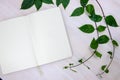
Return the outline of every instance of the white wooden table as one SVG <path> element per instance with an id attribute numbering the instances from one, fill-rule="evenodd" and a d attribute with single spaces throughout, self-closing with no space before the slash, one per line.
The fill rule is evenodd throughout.
<path id="1" fill-rule="evenodd" d="M 93 24 L 93 22 L 89 21 L 86 16 L 87 15 L 80 16 L 82 17 L 78 17 L 72 18 L 74 17 L 69 17 L 74 9 L 78 7 L 79 5 L 79 0 L 71 0 L 70 5 L 68 6 L 66 10 L 64 10 L 62 6 L 60 6 L 67 29 L 69 34 L 70 40 L 72 46 L 73 52 L 73 56 L 71 59 L 67 59 L 52 63 L 45 65 L 44 65 L 40 67 L 41 71 L 39 72 L 38 68 L 32 68 L 27 70 L 21 71 L 14 73 L 5 75 L 1 74 L 0 74 L 3 79 L 6 80 L 99 80 L 99 78 L 95 75 L 100 72 L 100 66 L 108 61 L 109 57 L 106 53 L 104 53 L 107 49 L 112 49 L 108 46 L 110 45 L 104 45 L 104 47 L 101 47 L 100 50 L 103 51 L 103 55 L 104 57 L 101 59 L 94 57 L 88 62 L 87 61 L 87 65 L 91 67 L 90 71 L 89 69 L 88 69 L 83 65 L 80 66 L 74 69 L 78 70 L 77 71 L 77 73 L 75 73 L 69 70 L 64 70 L 63 67 L 64 66 L 71 62 L 76 63 L 77 63 L 77 60 L 84 57 L 85 58 L 87 58 L 91 54 L 89 49 L 89 45 L 90 41 L 93 37 L 97 35 L 94 33 L 90 35 L 82 33 L 82 32 L 78 30 L 78 28 L 79 26 L 84 24 L 85 23 L 89 23 Z M 20 5 L 21 7 L 22 0 L 0 0 L 0 21 L 5 20 L 16 17 L 29 14 L 34 12 L 36 11 L 35 7 L 30 8 L 32 9 L 26 10 L 20 10 Z M 120 24 L 120 1 L 118 0 L 99 0 L 103 8 L 104 8 L 105 14 L 112 14 L 117 20 L 118 24 Z M 115 58 L 112 65 L 110 69 L 110 73 L 109 74 L 105 74 L 103 79 L 101 80 L 120 80 L 120 69 L 119 71 L 120 63 L 120 47 L 116 49 L 116 51 Z M 116 39 L 120 44 L 120 28 L 114 29 L 115 28 L 111 28 L 111 31 L 113 35 L 114 39 Z M 94 4 L 96 8 L 96 12 L 100 14 L 101 14 L 100 10 L 95 1 L 96 0 L 90 0 L 90 2 Z M 43 10 L 50 8 L 55 7 L 57 6 L 51 5 L 46 5 L 46 4 L 40 9 Z"/>

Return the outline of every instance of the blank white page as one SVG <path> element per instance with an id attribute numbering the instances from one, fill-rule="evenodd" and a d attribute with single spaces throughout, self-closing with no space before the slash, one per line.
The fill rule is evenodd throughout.
<path id="1" fill-rule="evenodd" d="M 67 34 L 65 28 L 62 18 L 59 8 L 55 8 L 51 9 L 34 13 L 30 15 L 13 19 L 1 22 L 0 23 L 0 63 L 2 70 L 3 74 L 5 74 L 9 73 L 26 69 L 40 65 L 63 59 L 70 57 L 72 55 L 70 46 Z"/>
<path id="2" fill-rule="evenodd" d="M 32 24 L 33 24 L 31 28 L 32 32 L 34 49 L 35 51 L 36 60 L 38 63 L 38 65 L 40 65 L 48 63 L 59 60 L 71 57 L 72 55 L 71 49 L 70 46 L 69 41 L 65 27 L 62 17 L 61 13 L 59 8 L 52 8 L 54 9 L 49 9 L 44 11 L 38 12 L 34 14 L 31 14 L 31 19 L 30 19 Z"/>
<path id="3" fill-rule="evenodd" d="M 32 48 L 32 40 L 31 42 L 30 37 L 28 31 L 29 25 L 28 18 L 24 16 L 25 17 L 14 18 L 16 19 L 11 19 L 6 21 L 0 22 L 0 63 L 2 70 L 3 74 L 9 73 L 13 72 L 18 71 L 29 68 L 36 66 L 34 59 Z"/>

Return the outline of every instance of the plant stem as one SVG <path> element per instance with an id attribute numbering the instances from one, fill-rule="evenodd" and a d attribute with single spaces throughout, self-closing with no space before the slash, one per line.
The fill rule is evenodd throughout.
<path id="1" fill-rule="evenodd" d="M 97 37 L 99 37 L 99 33 L 97 29 L 97 23 L 95 22 L 94 21 L 97 33 Z"/>
<path id="2" fill-rule="evenodd" d="M 93 54 L 84 61 L 82 63 L 71 66 L 68 68 L 73 68 L 79 66 L 83 64 L 93 57 L 95 53 L 95 51 Z"/>
<path id="3" fill-rule="evenodd" d="M 92 54 L 92 55 L 87 58 L 86 60 L 81 63 L 68 67 L 71 69 L 75 67 L 79 66 L 83 64 L 92 58 L 97 50 L 96 48 L 95 50 Z M 99 37 L 99 33 L 97 29 L 97 24 L 98 23 L 94 22 L 96 28 L 97 36 L 98 37 Z"/>
<path id="4" fill-rule="evenodd" d="M 112 57 L 109 63 L 106 68 L 107 69 L 109 69 L 110 65 L 112 64 L 115 52 L 115 47 L 112 43 L 113 51 Z M 104 20 L 105 22 L 105 17 L 106 17 L 103 9 L 101 5 L 98 0 L 96 0 L 97 3 L 101 10 Z M 110 37 L 111 42 L 111 44 L 113 40 L 111 32 L 108 25 L 106 24 L 107 29 Z M 103 72 L 98 75 L 100 75 L 104 74 L 104 72 Z"/>

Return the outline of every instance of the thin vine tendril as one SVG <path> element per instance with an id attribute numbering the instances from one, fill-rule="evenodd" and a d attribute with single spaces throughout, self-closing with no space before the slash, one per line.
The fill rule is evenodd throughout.
<path id="1" fill-rule="evenodd" d="M 69 69 L 73 71 L 72 67 L 73 68 L 79 66 L 83 64 L 89 60 L 94 56 L 96 51 L 97 51 L 98 48 L 96 49 L 95 50 L 92 54 L 91 56 L 90 56 L 85 60 L 81 63 L 68 67 L 71 68 Z M 96 28 L 97 38 L 99 37 L 99 33 L 97 29 L 98 26 L 96 22 L 94 22 Z M 87 67 L 88 67 L 88 66 L 87 65 Z"/>
<path id="2" fill-rule="evenodd" d="M 110 69 L 109 68 L 112 63 L 114 58 L 115 50 L 116 47 L 112 44 L 113 50 L 112 58 L 111 59 L 108 65 L 107 65 L 106 69 Z M 105 17 L 106 17 L 103 9 L 101 5 L 98 0 L 96 0 L 97 3 L 101 10 L 104 20 L 105 22 Z M 110 38 L 111 42 L 111 44 L 113 40 L 111 32 L 108 25 L 106 23 L 106 27 L 108 31 Z M 104 70 L 102 73 L 98 74 L 98 75 L 102 76 L 104 74 Z"/>
<path id="3" fill-rule="evenodd" d="M 112 53 L 110 58 L 110 62 L 106 65 L 105 70 L 108 70 L 110 67 L 113 61 L 115 53 L 116 46 L 114 45 L 112 41 L 113 41 L 112 35 L 110 29 L 109 30 L 109 25 L 106 23 L 105 23 L 109 36 L 110 40 L 112 44 Z M 83 64 L 84 65 L 87 67 L 89 67 L 84 64 L 91 59 L 95 54 L 95 52 L 96 52 L 98 48 L 96 48 L 92 54 L 85 60 L 79 63 L 80 64 L 73 65 L 73 64 L 67 67 L 68 68 L 73 71 L 76 72 L 73 68 L 77 67 Z M 98 0 L 96 0 L 97 3 L 100 8 L 100 10 L 101 10 L 104 21 L 107 22 L 105 20 L 106 17 L 103 9 L 101 5 Z M 99 32 L 97 29 L 98 27 L 97 22 L 94 21 L 94 24 L 96 29 L 97 37 L 99 38 L 100 37 Z M 102 75 L 106 72 L 104 70 L 100 73 L 96 75 L 102 77 Z M 84 7 L 86 7 L 85 5 Z M 99 47 L 99 44 L 98 45 Z"/>

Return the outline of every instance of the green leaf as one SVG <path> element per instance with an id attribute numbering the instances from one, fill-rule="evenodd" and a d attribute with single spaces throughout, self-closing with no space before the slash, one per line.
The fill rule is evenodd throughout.
<path id="1" fill-rule="evenodd" d="M 100 15 L 92 14 L 93 15 L 89 16 L 90 19 L 95 22 L 99 22 L 103 19 L 102 18 Z"/>
<path id="2" fill-rule="evenodd" d="M 71 15 L 72 16 L 79 16 L 83 14 L 84 12 L 84 8 L 83 7 L 79 7 L 75 9 Z"/>
<path id="3" fill-rule="evenodd" d="M 63 0 L 56 0 L 56 5 L 59 6 L 61 4 Z"/>
<path id="4" fill-rule="evenodd" d="M 116 46 L 119 46 L 118 42 L 114 40 L 112 40 L 112 44 Z"/>
<path id="5" fill-rule="evenodd" d="M 106 23 L 107 24 L 110 26 L 114 27 L 118 27 L 118 25 L 115 19 L 112 15 L 109 15 L 108 17 L 107 15 L 105 19 Z"/>
<path id="6" fill-rule="evenodd" d="M 107 69 L 103 72 L 108 73 L 109 73 L 109 70 Z"/>
<path id="7" fill-rule="evenodd" d="M 34 4 L 34 0 L 23 0 L 21 7 L 21 9 L 26 9 L 31 8 Z"/>
<path id="8" fill-rule="evenodd" d="M 70 0 L 56 0 L 56 4 L 58 7 L 61 3 L 63 6 L 65 10 L 66 8 L 70 2 Z"/>
<path id="9" fill-rule="evenodd" d="M 71 0 L 63 0 L 62 3 L 62 4 L 64 8 L 65 10 L 68 5 L 70 1 Z"/>
<path id="10" fill-rule="evenodd" d="M 112 56 L 112 52 L 110 51 L 106 52 L 111 56 Z"/>
<path id="11" fill-rule="evenodd" d="M 102 69 L 105 73 L 109 73 L 109 71 L 110 70 L 106 69 L 107 65 L 103 65 L 101 68 L 101 71 Z"/>
<path id="12" fill-rule="evenodd" d="M 97 40 L 99 44 L 104 44 L 108 42 L 109 41 L 109 37 L 107 35 L 103 35 L 101 36 L 97 39 Z"/>
<path id="13" fill-rule="evenodd" d="M 40 0 L 35 0 L 35 6 L 37 9 L 38 11 L 40 9 L 42 5 L 42 1 Z"/>
<path id="14" fill-rule="evenodd" d="M 71 66 L 75 64 L 71 63 L 69 65 Z"/>
<path id="15" fill-rule="evenodd" d="M 105 31 L 106 27 L 105 26 L 99 25 L 97 29 L 100 33 L 101 32 Z"/>
<path id="16" fill-rule="evenodd" d="M 100 52 L 96 51 L 95 50 L 95 55 L 100 58 L 102 57 L 102 54 Z"/>
<path id="17" fill-rule="evenodd" d="M 91 42 L 90 47 L 93 49 L 97 49 L 98 48 L 98 44 L 97 39 L 96 41 L 94 37 L 93 40 Z"/>
<path id="18" fill-rule="evenodd" d="M 103 70 L 104 71 L 107 65 L 103 65 L 101 68 L 101 70 Z"/>
<path id="19" fill-rule="evenodd" d="M 83 59 L 81 59 L 77 62 L 82 63 L 83 63 Z"/>
<path id="20" fill-rule="evenodd" d="M 89 66 L 85 66 L 89 69 L 91 68 Z"/>
<path id="21" fill-rule="evenodd" d="M 81 6 L 85 7 L 87 4 L 89 0 L 80 0 L 80 2 Z"/>
<path id="22" fill-rule="evenodd" d="M 53 1 L 51 0 L 43 0 L 41 1 L 47 4 L 53 4 Z"/>
<path id="23" fill-rule="evenodd" d="M 94 6 L 92 4 L 88 4 L 86 7 L 86 11 L 90 14 L 90 16 L 94 14 L 95 14 Z"/>
<path id="24" fill-rule="evenodd" d="M 64 69 L 68 69 L 68 66 L 65 66 Z"/>
<path id="25" fill-rule="evenodd" d="M 94 28 L 91 24 L 86 24 L 78 28 L 80 29 L 80 30 L 86 33 L 93 33 L 95 29 Z"/>
<path id="26" fill-rule="evenodd" d="M 110 55 L 110 59 L 114 58 L 112 56 L 112 52 L 110 51 L 106 52 Z"/>

